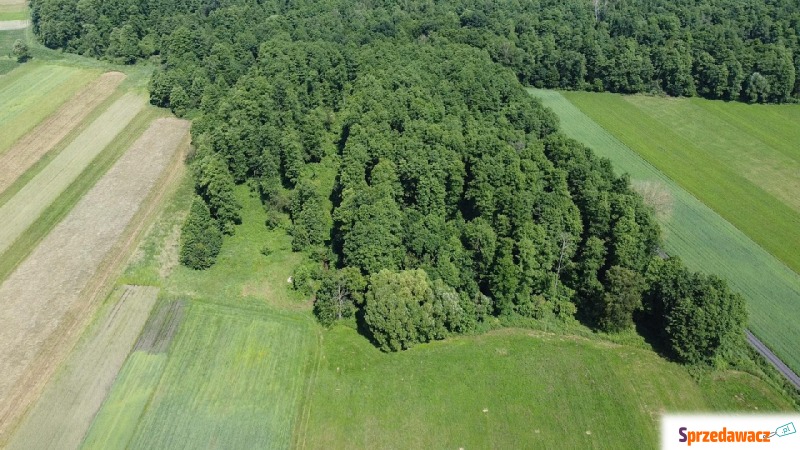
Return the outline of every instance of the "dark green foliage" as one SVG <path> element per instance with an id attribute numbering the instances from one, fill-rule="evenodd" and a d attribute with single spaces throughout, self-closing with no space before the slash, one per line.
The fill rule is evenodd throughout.
<path id="1" fill-rule="evenodd" d="M 299 251 L 324 244 L 330 236 L 331 218 L 324 204 L 324 200 L 310 180 L 303 178 L 297 184 L 290 208 L 293 225 L 291 230 L 293 250 Z"/>
<path id="2" fill-rule="evenodd" d="M 219 223 L 222 231 L 226 234 L 232 234 L 234 230 L 234 225 L 241 222 L 240 212 L 241 207 L 234 194 L 234 182 L 227 168 L 217 155 L 201 148 L 191 165 L 194 175 L 197 192 L 208 204 L 212 217 Z"/>
<path id="3" fill-rule="evenodd" d="M 192 205 L 188 216 L 182 228 L 180 258 L 181 263 L 193 269 L 205 269 L 213 265 L 222 245 L 222 235 L 217 222 L 213 219 L 205 202 L 202 198 L 196 197 Z"/>
<path id="4" fill-rule="evenodd" d="M 323 272 L 314 302 L 314 312 L 320 323 L 326 326 L 331 326 L 336 320 L 352 317 L 356 310 L 356 305 L 363 303 L 363 297 L 366 286 L 366 280 L 357 268 L 346 267 L 340 270 L 331 270 Z"/>
<path id="5" fill-rule="evenodd" d="M 657 261 L 651 270 L 652 276 L 651 286 L 646 296 L 647 308 L 653 323 L 660 324 L 657 328 L 661 330 L 662 337 L 673 357 L 682 362 L 693 364 L 713 362 L 742 337 L 742 333 L 747 317 L 743 298 L 739 294 L 731 292 L 725 283 L 718 278 L 688 271 L 677 258 L 664 261 Z"/>
<path id="6" fill-rule="evenodd" d="M 797 96 L 797 5 L 788 1 L 748 2 L 745 15 L 737 0 L 714 2 L 607 2 L 596 12 L 589 1 L 448 0 L 433 2 L 373 2 L 364 9 L 340 0 L 190 2 L 31 0 L 33 26 L 45 45 L 128 63 L 145 56 L 160 63 L 150 82 L 151 102 L 193 119 L 192 135 L 199 152 L 192 163 L 197 192 L 207 207 L 193 206 L 181 257 L 197 267 L 211 265 L 219 231 L 230 234 L 241 218 L 232 187 L 246 182 L 260 195 L 268 211 L 267 227 L 283 227 L 291 233 L 293 250 L 304 251 L 312 262 L 297 269 L 295 287 L 316 298 L 315 313 L 325 325 L 352 315 L 358 307 L 383 350 L 397 350 L 456 332 L 468 332 L 492 316 L 535 318 L 577 316 L 588 325 L 612 331 L 631 327 L 650 260 L 661 239 L 652 212 L 630 188 L 628 177 L 615 174 L 609 163 L 558 132 L 558 119 L 525 91 L 521 83 L 550 87 L 691 95 L 765 102 L 789 102 Z M 678 313 L 697 304 L 658 306 L 649 294 L 645 304 L 652 317 L 670 317 L 663 339 L 674 343 L 709 326 Z M 681 340 L 674 353 L 684 360 L 694 360 Z M 720 333 L 736 331 L 739 321 L 721 323 Z M 367 290 L 367 303 L 358 302 L 358 293 Z M 286 212 L 292 224 L 280 224 Z"/>
<path id="7" fill-rule="evenodd" d="M 27 44 L 18 39 L 13 44 L 11 53 L 14 58 L 16 58 L 17 62 L 22 63 L 26 62 L 30 57 L 30 52 Z"/>
<path id="8" fill-rule="evenodd" d="M 608 289 L 603 297 L 603 310 L 599 325 L 605 330 L 613 332 L 624 330 L 633 327 L 633 313 L 642 308 L 642 293 L 645 288 L 644 278 L 638 273 L 620 266 L 612 266 L 606 274 Z"/>

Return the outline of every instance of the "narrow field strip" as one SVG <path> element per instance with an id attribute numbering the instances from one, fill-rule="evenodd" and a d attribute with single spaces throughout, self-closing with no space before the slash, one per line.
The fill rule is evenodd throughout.
<path id="1" fill-rule="evenodd" d="M 0 31 L 14 30 L 23 29 L 27 28 L 31 23 L 27 20 L 5 20 L 0 22 Z"/>
<path id="2" fill-rule="evenodd" d="M 660 222 L 664 230 L 666 250 L 671 254 L 679 256 L 691 269 L 712 272 L 724 278 L 747 299 L 750 329 L 790 366 L 796 371 L 800 369 L 800 352 L 795 344 L 800 340 L 800 276 L 715 212 L 685 190 L 600 126 L 562 95 L 554 91 L 531 90 L 532 94 L 539 98 L 560 117 L 562 129 L 567 135 L 592 148 L 596 154 L 610 159 L 618 173 L 628 172 L 633 180 L 653 181 L 667 188 L 672 195 L 673 209 L 671 216 Z"/>
<path id="3" fill-rule="evenodd" d="M 79 320 L 85 309 L 83 303 L 93 296 L 86 293 L 87 286 L 115 247 L 155 185 L 175 158 L 176 151 L 185 141 L 189 128 L 189 122 L 176 119 L 157 119 L 146 131 L 52 231 L 0 286 L 0 410 L 0 428 L 12 421 L 25 397 L 32 390 L 24 384 L 32 383 L 40 373 L 31 373 L 39 356 L 53 352 L 63 338 L 55 333 L 69 322 Z"/>
<path id="4" fill-rule="evenodd" d="M 133 119 L 145 106 L 145 100 L 136 94 L 126 94 L 111 106 L 11 199 L 0 207 L 0 216 L 5 219 L 0 225 L 0 254 L 10 247 L 13 243 L 86 168 Z"/>
<path id="5" fill-rule="evenodd" d="M 88 338 L 79 344 L 65 362 L 64 369 L 53 378 L 35 406 L 20 426 L 8 445 L 7 449 L 54 449 L 77 448 L 82 440 L 138 337 L 157 299 L 159 288 L 139 286 L 124 286 L 113 295 L 110 303 L 87 332 Z"/>
<path id="6" fill-rule="evenodd" d="M 10 146 L 58 108 L 77 91 L 99 75 L 99 71 L 82 69 L 49 64 L 45 65 L 35 64 L 29 69 L 20 68 L 7 75 L 0 85 L 0 154 L 4 153 Z"/>
<path id="7" fill-rule="evenodd" d="M 46 119 L 18 141 L 5 153 L 0 156 L 0 193 L 2 193 L 41 158 L 49 152 L 77 126 L 97 107 L 114 92 L 121 82 L 125 79 L 125 75 L 119 72 L 109 72 L 104 74 L 77 93 L 70 99 L 57 111 Z"/>

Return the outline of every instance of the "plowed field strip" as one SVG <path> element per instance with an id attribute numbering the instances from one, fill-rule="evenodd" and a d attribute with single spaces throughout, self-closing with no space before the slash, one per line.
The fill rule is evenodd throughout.
<path id="1" fill-rule="evenodd" d="M 133 225 L 134 218 L 142 215 L 141 204 L 149 204 L 150 193 L 175 157 L 176 152 L 186 140 L 190 123 L 175 119 L 159 119 L 145 132 L 65 218 L 16 269 L 0 287 L 0 417 L 0 442 L 7 438 L 8 428 L 31 401 L 30 397 L 40 390 L 41 379 L 46 379 L 59 359 L 56 355 L 64 352 L 60 347 L 68 346 L 75 331 L 71 325 L 92 314 L 88 304 L 103 290 L 99 286 L 109 282 L 106 272 L 120 259 L 111 255 L 130 250 L 130 240 L 119 241 L 123 235 L 137 235 L 142 227 Z"/>
<path id="2" fill-rule="evenodd" d="M 0 216 L 4 219 L 0 226 L 0 254 L 10 247 L 13 243 L 86 168 L 102 151 L 128 124 L 145 105 L 145 101 L 139 96 L 132 94 L 127 94 L 116 102 L 97 119 L 8 202 L 0 206 Z"/>

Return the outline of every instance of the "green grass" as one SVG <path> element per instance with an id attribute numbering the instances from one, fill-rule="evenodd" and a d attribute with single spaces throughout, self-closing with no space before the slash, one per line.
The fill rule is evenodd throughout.
<path id="1" fill-rule="evenodd" d="M 480 336 L 463 337 L 419 346 L 405 352 L 384 355 L 350 328 L 340 326 L 324 334 L 322 365 L 317 373 L 305 435 L 298 438 L 298 448 L 652 448 L 658 445 L 658 420 L 662 411 L 707 411 L 734 406 L 740 410 L 762 411 L 791 409 L 791 405 L 771 392 L 769 387 L 751 375 L 739 374 L 744 381 L 703 390 L 681 366 L 663 360 L 650 351 L 594 340 L 508 329 Z"/>
<path id="2" fill-rule="evenodd" d="M 668 99 L 652 97 L 568 92 L 563 95 L 600 125 L 641 156 L 793 269 L 800 274 L 800 195 L 800 106 L 793 105 L 780 107 L 733 104 L 699 99 Z"/>
<path id="3" fill-rule="evenodd" d="M 308 364 L 313 355 L 314 334 L 309 327 L 310 321 L 288 315 L 253 315 L 251 311 L 194 301 L 189 304 L 185 319 L 168 353 L 156 354 L 138 350 L 131 355 L 85 441 L 84 448 L 201 448 L 284 448 L 288 446 L 302 393 Z"/>
<path id="4" fill-rule="evenodd" d="M 118 135 L 111 144 L 104 149 L 69 187 L 63 192 L 58 197 L 30 227 L 26 229 L 2 255 L 0 259 L 0 280 L 4 280 L 16 267 L 35 247 L 70 211 L 85 193 L 89 191 L 92 187 L 124 152 L 144 131 L 155 118 L 162 116 L 164 112 L 155 108 L 148 108 L 137 115 L 128 125 L 123 132 Z"/>
<path id="5" fill-rule="evenodd" d="M 7 11 L 0 9 L 0 21 L 21 20 L 25 20 L 29 19 L 29 15 L 27 10 Z"/>
<path id="6" fill-rule="evenodd" d="M 746 297 L 750 314 L 749 327 L 791 367 L 800 372 L 800 356 L 796 344 L 800 339 L 800 311 L 797 307 L 800 302 L 800 277 L 742 232 L 691 194 L 590 118 L 562 95 L 553 91 L 530 90 L 560 116 L 563 132 L 589 146 L 599 155 L 610 159 L 618 172 L 628 172 L 634 180 L 654 181 L 665 187 L 671 194 L 673 202 L 672 215 L 660 221 L 664 230 L 666 250 L 671 254 L 680 256 L 691 269 L 715 273 L 725 278 Z M 611 116 L 618 102 L 618 96 L 596 95 L 597 101 L 610 100 L 605 109 Z M 662 145 L 661 137 L 653 131 L 650 146 Z M 797 244 L 796 229 L 795 234 L 786 238 L 786 246 Z M 650 129 L 643 129 L 641 135 L 650 134 Z M 633 123 L 639 120 L 634 117 L 630 117 Z M 696 168 L 686 167 L 690 173 Z"/>
<path id="7" fill-rule="evenodd" d="M 0 112 L 0 154 L 5 152 L 14 142 L 52 113 L 76 92 L 99 74 L 96 70 L 90 70 L 51 64 L 28 63 L 4 76 L 0 92 L 0 105 L 4 105 Z"/>

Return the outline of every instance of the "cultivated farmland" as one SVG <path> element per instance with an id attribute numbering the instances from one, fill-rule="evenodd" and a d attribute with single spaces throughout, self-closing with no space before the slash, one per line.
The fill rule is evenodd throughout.
<path id="1" fill-rule="evenodd" d="M 665 99 L 653 97 L 569 92 L 564 96 L 605 129 L 673 180 L 794 270 L 800 272 L 800 173 L 800 105 L 744 105 L 697 99 Z"/>
<path id="2" fill-rule="evenodd" d="M 0 112 L 0 154 L 5 153 L 11 145 L 57 109 L 79 89 L 98 76 L 98 71 L 50 64 L 29 63 L 4 76 L 0 94 L 0 105 L 4 105 Z"/>
<path id="3" fill-rule="evenodd" d="M 145 106 L 145 100 L 135 94 L 126 94 L 112 105 L 60 153 L 40 172 L 7 202 L 0 207 L 0 216 L 7 218 L 0 226 L 0 253 L 4 252 L 56 199 L 72 182 L 76 180 L 87 167 Z"/>
<path id="4" fill-rule="evenodd" d="M 80 343 L 65 362 L 62 370 L 55 375 L 37 403 L 15 434 L 8 448 L 15 449 L 78 448 L 127 356 L 132 349 L 157 299 L 158 289 L 150 287 L 124 286 L 114 294 L 93 325 L 86 330 L 87 339 Z"/>
<path id="5" fill-rule="evenodd" d="M 104 74 L 77 93 L 55 112 L 18 141 L 5 153 L 0 156 L 0 167 L 4 168 L 0 174 L 0 194 L 6 189 L 20 176 L 33 166 L 40 158 L 49 152 L 63 139 L 97 107 L 112 94 L 126 76 L 119 72 L 110 72 Z"/>
<path id="6" fill-rule="evenodd" d="M 796 371 L 800 370 L 800 356 L 796 344 L 800 339 L 800 310 L 796 309 L 800 301 L 800 277 L 727 221 L 685 190 L 590 118 L 558 92 L 550 91 L 532 90 L 533 94 L 540 98 L 559 115 L 564 133 L 591 147 L 597 154 L 611 159 L 617 171 L 629 173 L 634 181 L 647 181 L 663 187 L 671 198 L 671 214 L 660 219 L 665 232 L 666 251 L 679 256 L 693 269 L 713 272 L 725 278 L 746 297 L 750 314 L 749 327 L 791 367 Z M 652 136 L 653 145 L 660 145 L 657 134 Z M 597 96 L 599 100 L 613 96 Z M 663 100 L 670 103 L 678 100 Z"/>
<path id="7" fill-rule="evenodd" d="M 188 122 L 175 119 L 158 119 L 130 148 L 37 247 L 0 286 L 0 300 L 4 306 L 0 314 L 0 390 L 0 421 L 6 427 L 31 400 L 53 369 L 55 358 L 70 341 L 69 336 L 76 331 L 71 328 L 82 321 L 97 292 L 86 290 L 92 279 L 110 267 L 101 267 L 121 244 L 120 239 L 168 165 L 175 159 L 176 151 L 185 140 L 188 132 Z"/>
<path id="8" fill-rule="evenodd" d="M 128 360 L 87 437 L 84 448 L 233 448 L 284 448 L 288 446 L 305 384 L 306 371 L 313 354 L 314 334 L 307 319 L 280 314 L 255 314 L 251 311 L 194 301 L 189 304 L 179 331 L 167 352 L 165 343 L 158 346 L 145 345 L 135 351 Z"/>

